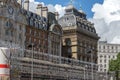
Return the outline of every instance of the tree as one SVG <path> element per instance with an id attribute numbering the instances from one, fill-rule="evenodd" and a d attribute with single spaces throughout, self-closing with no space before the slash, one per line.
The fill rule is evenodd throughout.
<path id="1" fill-rule="evenodd" d="M 109 63 L 109 71 L 114 71 L 116 75 L 116 80 L 119 80 L 120 74 L 120 51 L 117 56 L 117 59 L 115 60 L 111 60 Z"/>

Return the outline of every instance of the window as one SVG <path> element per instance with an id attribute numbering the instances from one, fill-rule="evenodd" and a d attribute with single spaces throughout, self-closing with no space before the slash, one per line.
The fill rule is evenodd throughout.
<path id="1" fill-rule="evenodd" d="M 115 58 L 115 56 L 112 57 Z"/>
<path id="2" fill-rule="evenodd" d="M 113 45 L 111 48 L 113 49 Z"/>
<path id="3" fill-rule="evenodd" d="M 34 23 L 32 22 L 34 22 L 32 18 L 30 20 L 30 24 L 32 27 Z"/>
<path id="4" fill-rule="evenodd" d="M 104 55 L 100 55 L 100 58 L 104 57 L 102 56 Z"/>
<path id="5" fill-rule="evenodd" d="M 104 68 L 106 68 L 106 64 L 104 64 Z"/>
<path id="6" fill-rule="evenodd" d="M 19 30 L 22 30 L 21 24 L 19 27 Z"/>
<path id="7" fill-rule="evenodd" d="M 109 49 L 109 46 L 106 47 Z"/>
<path id="8" fill-rule="evenodd" d="M 103 46 L 103 49 L 105 49 L 105 46 Z"/>
<path id="9" fill-rule="evenodd" d="M 106 72 L 106 69 L 103 70 Z"/>
<path id="10" fill-rule="evenodd" d="M 68 48 L 68 53 L 71 53 L 71 48 Z"/>
<path id="11" fill-rule="evenodd" d="M 66 38 L 65 41 L 66 45 L 69 46 L 71 45 L 71 41 L 70 38 Z"/>
<path id="12" fill-rule="evenodd" d="M 106 63 L 106 59 L 105 58 L 104 63 Z"/>
<path id="13" fill-rule="evenodd" d="M 7 28 L 5 31 L 6 36 L 7 35 L 9 35 L 9 30 Z"/>
<path id="14" fill-rule="evenodd" d="M 22 34 L 19 34 L 19 40 L 22 40 Z"/>
<path id="15" fill-rule="evenodd" d="M 9 21 L 6 22 L 6 27 L 8 27 L 9 28 L 13 26 L 13 24 Z"/>
<path id="16" fill-rule="evenodd" d="M 36 31 L 34 31 L 34 36 L 36 36 Z"/>
<path id="17" fill-rule="evenodd" d="M 99 46 L 99 49 L 101 49 L 101 46 Z"/>
<path id="18" fill-rule="evenodd" d="M 103 67 L 102 63 L 101 65 L 100 63 L 100 67 Z"/>
<path id="19" fill-rule="evenodd" d="M 104 55 L 104 58 L 106 58 L 106 55 Z"/>

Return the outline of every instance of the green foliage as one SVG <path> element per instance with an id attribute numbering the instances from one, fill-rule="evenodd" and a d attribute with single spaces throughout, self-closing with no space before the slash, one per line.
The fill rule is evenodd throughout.
<path id="1" fill-rule="evenodd" d="M 118 53 L 117 58 L 116 60 L 111 60 L 109 63 L 109 71 L 115 71 L 120 70 L 120 53 Z"/>
<path id="2" fill-rule="evenodd" d="M 118 77 L 120 77 L 120 51 L 117 56 L 117 59 L 115 60 L 111 60 L 109 63 L 109 71 L 115 71 L 116 73 L 116 80 L 118 80 Z"/>

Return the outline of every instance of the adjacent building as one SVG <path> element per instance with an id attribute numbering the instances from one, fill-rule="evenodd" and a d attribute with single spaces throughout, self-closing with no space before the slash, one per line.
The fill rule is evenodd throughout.
<path id="1" fill-rule="evenodd" d="M 25 48 L 25 43 L 24 45 L 25 39 L 25 27 L 27 23 L 25 16 L 22 13 L 22 11 L 20 5 L 15 1 L 17 0 L 1 0 L 0 3 L 0 54 L 3 55 L 3 56 L 0 61 L 1 61 L 0 64 L 0 79 L 3 80 L 9 80 L 13 73 L 14 75 L 17 74 L 12 72 L 17 71 L 18 65 L 19 60 L 15 58 L 17 58 L 21 56 L 23 56 L 22 51 L 19 49 L 24 48 Z M 12 67 L 11 69 L 11 65 L 12 63 Z"/>
<path id="2" fill-rule="evenodd" d="M 107 41 L 100 41 L 98 44 L 98 66 L 99 64 L 98 71 L 101 72 L 108 72 L 109 66 L 109 61 L 113 59 L 114 61 L 117 57 L 117 55 L 120 51 L 120 44 L 115 44 L 107 43 Z"/>
<path id="3" fill-rule="evenodd" d="M 23 47 L 24 49 L 25 34 L 25 29 L 26 23 L 27 23 L 25 18 L 24 15 L 21 14 L 21 9 L 19 4 L 14 2 L 14 1 L 7 0 L 9 1 L 3 0 L 3 3 L 1 0 L 0 4 L 1 2 L 0 7 L 0 38 L 1 42 L 8 43 L 9 43 L 7 47 L 17 46 L 19 47 Z M 16 45 L 10 45 L 12 44 L 18 44 Z"/>
<path id="4" fill-rule="evenodd" d="M 94 27 L 94 24 L 89 21 L 86 19 L 86 15 L 82 10 L 78 10 L 72 5 L 68 5 L 65 10 L 65 15 L 61 17 L 58 21 L 61 26 L 62 26 L 63 32 L 63 40 L 62 38 L 63 47 L 62 56 L 75 59 L 88 62 L 92 62 L 97 63 L 97 43 L 99 38 Z"/>

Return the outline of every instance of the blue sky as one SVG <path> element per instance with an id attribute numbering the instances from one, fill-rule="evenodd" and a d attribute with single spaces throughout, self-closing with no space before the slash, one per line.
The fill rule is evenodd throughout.
<path id="1" fill-rule="evenodd" d="M 93 17 L 93 13 L 92 13 L 91 9 L 95 3 L 97 3 L 102 4 L 103 2 L 103 0 L 73 0 L 73 5 L 78 9 L 80 9 L 80 4 L 82 7 L 83 11 L 87 14 L 87 18 L 92 18 Z M 56 5 L 54 4 L 59 4 L 63 6 L 67 6 L 70 2 L 70 0 L 35 0 L 39 2 L 44 2 L 46 4 L 51 4 Z"/>

